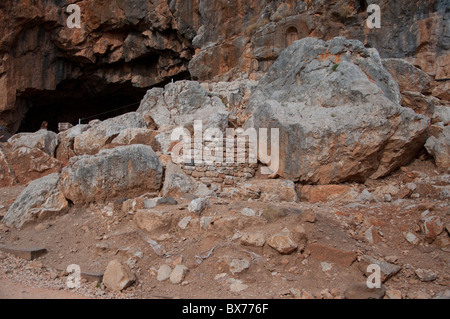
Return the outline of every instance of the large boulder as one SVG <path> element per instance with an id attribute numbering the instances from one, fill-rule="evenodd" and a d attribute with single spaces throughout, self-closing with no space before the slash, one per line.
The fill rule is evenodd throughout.
<path id="1" fill-rule="evenodd" d="M 220 98 L 209 93 L 197 82 L 191 81 L 179 81 L 179 82 L 168 84 L 164 89 L 156 88 L 149 90 L 141 103 L 140 107 L 137 112 L 143 115 L 148 123 L 154 123 L 159 127 L 192 127 L 195 120 L 203 121 L 203 128 L 218 128 L 224 131 L 227 127 L 229 114 L 224 104 Z"/>
<path id="2" fill-rule="evenodd" d="M 49 156 L 54 157 L 56 148 L 58 145 L 58 137 L 56 133 L 43 129 L 33 133 L 20 133 L 13 136 L 7 141 L 12 147 L 13 150 L 16 150 L 20 148 L 25 147 L 31 149 L 35 148 L 40 150 L 44 152 Z"/>
<path id="3" fill-rule="evenodd" d="M 59 189 L 59 183 L 60 179 L 59 174 L 55 173 L 34 181 L 30 183 L 26 189 L 22 192 L 10 208 L 5 216 L 4 215 L 3 221 L 7 226 L 19 228 L 23 227 L 25 224 L 48 217 L 67 212 L 69 206 L 67 200 Z"/>
<path id="4" fill-rule="evenodd" d="M 280 128 L 279 174 L 284 178 L 312 184 L 328 184 L 349 181 L 364 181 L 368 178 L 376 179 L 387 175 L 394 170 L 410 161 L 424 145 L 430 120 L 424 116 L 400 105 L 401 97 L 397 84 L 384 67 L 376 49 L 366 49 L 361 42 L 340 37 L 326 42 L 312 38 L 306 38 L 296 42 L 292 46 L 285 50 L 260 82 L 248 105 L 250 118 L 245 127 L 264 128 Z"/>
<path id="5" fill-rule="evenodd" d="M 123 146 L 108 150 L 103 150 L 95 156 L 83 156 L 75 157 L 70 160 L 70 165 L 65 168 L 61 175 L 61 188 L 66 197 L 76 204 L 83 204 L 121 197 L 136 197 L 145 193 L 159 191 L 162 183 L 163 175 L 163 166 L 156 154 L 150 146 L 140 145 L 132 145 L 130 146 Z"/>
<path id="6" fill-rule="evenodd" d="M 131 112 L 114 118 L 109 119 L 92 126 L 91 128 L 75 137 L 74 142 L 74 152 L 78 155 L 94 155 L 96 154 L 107 145 L 111 143 L 123 130 L 137 128 L 147 128 L 146 122 L 144 120 L 141 115 L 135 112 Z"/>

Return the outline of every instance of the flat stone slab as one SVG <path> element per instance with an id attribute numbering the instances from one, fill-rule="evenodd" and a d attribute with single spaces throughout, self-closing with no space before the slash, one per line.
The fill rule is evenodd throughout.
<path id="1" fill-rule="evenodd" d="M 17 257 L 30 261 L 34 260 L 46 254 L 47 250 L 45 248 L 41 248 L 21 249 L 5 247 L 0 247 L 0 251 L 11 254 Z"/>
<path id="2" fill-rule="evenodd" d="M 101 283 L 103 280 L 104 273 L 83 273 L 82 271 L 81 275 L 81 278 L 86 280 L 89 282 L 97 282 Z"/>

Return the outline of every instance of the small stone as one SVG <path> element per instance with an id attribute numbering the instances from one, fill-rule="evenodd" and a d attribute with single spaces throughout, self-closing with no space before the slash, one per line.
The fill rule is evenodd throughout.
<path id="1" fill-rule="evenodd" d="M 386 297 L 389 299 L 402 299 L 402 295 L 401 291 L 397 290 L 387 290 L 386 293 Z"/>
<path id="2" fill-rule="evenodd" d="M 326 262 L 322 262 L 321 265 L 321 267 L 323 272 L 327 272 L 331 270 L 333 268 L 332 264 Z"/>
<path id="3" fill-rule="evenodd" d="M 322 299 L 334 299 L 332 294 L 330 293 L 329 289 L 325 289 L 320 292 Z"/>
<path id="4" fill-rule="evenodd" d="M 172 271 L 171 267 L 165 264 L 161 266 L 160 267 L 157 274 L 157 280 L 161 282 L 164 281 L 168 280 L 170 278 Z"/>
<path id="5" fill-rule="evenodd" d="M 112 260 L 108 265 L 104 274 L 103 278 L 103 282 L 105 286 L 113 291 L 121 291 L 129 287 L 135 282 L 136 278 L 132 272 L 128 265 L 124 264 L 117 260 Z"/>
<path id="6" fill-rule="evenodd" d="M 241 213 L 244 216 L 250 217 L 254 217 L 256 216 L 256 212 L 253 210 L 248 208 L 244 208 Z"/>
<path id="7" fill-rule="evenodd" d="M 182 229 L 183 230 L 185 230 L 189 224 L 192 218 L 191 216 L 188 216 L 184 218 L 178 223 L 178 227 Z"/>
<path id="8" fill-rule="evenodd" d="M 161 198 L 147 199 L 144 202 L 145 209 L 151 209 L 158 206 L 163 205 L 177 205 L 178 203 L 176 200 L 171 197 L 159 197 Z"/>
<path id="9" fill-rule="evenodd" d="M 416 237 L 413 233 L 409 232 L 405 232 L 404 234 L 403 232 L 403 235 L 408 242 L 414 245 L 417 245 L 419 242 L 419 238 Z"/>
<path id="10" fill-rule="evenodd" d="M 384 258 L 386 262 L 391 263 L 396 263 L 398 260 L 398 256 L 394 256 L 396 255 L 392 256 L 388 256 Z"/>
<path id="11" fill-rule="evenodd" d="M 381 241 L 380 235 L 373 225 L 364 233 L 364 236 L 368 243 L 373 244 L 375 244 Z"/>
<path id="12" fill-rule="evenodd" d="M 211 217 L 201 217 L 200 222 L 200 228 L 204 230 L 208 230 L 208 229 L 211 224 Z"/>
<path id="13" fill-rule="evenodd" d="M 170 276 L 170 282 L 173 284 L 180 284 L 185 278 L 188 269 L 186 266 L 180 265 L 176 265 Z"/>
<path id="14" fill-rule="evenodd" d="M 189 204 L 188 209 L 188 211 L 191 213 L 195 213 L 202 214 L 206 207 L 208 207 L 210 204 L 208 199 L 204 198 L 199 198 L 194 200 Z"/>
<path id="15" fill-rule="evenodd" d="M 283 233 L 279 233 L 281 234 L 274 235 L 267 240 L 267 244 L 271 247 L 276 250 L 281 254 L 290 254 L 294 252 L 298 247 L 291 239 L 289 236 Z"/>
<path id="16" fill-rule="evenodd" d="M 433 240 L 438 236 L 444 231 L 444 225 L 442 221 L 439 217 L 434 216 L 430 216 L 432 217 L 425 218 L 424 223 L 425 235 L 428 239 L 432 239 Z"/>
<path id="17" fill-rule="evenodd" d="M 364 190 L 359 196 L 357 199 L 358 202 L 362 203 L 366 203 L 370 202 L 375 201 L 375 199 L 373 195 L 367 190 Z"/>
<path id="18" fill-rule="evenodd" d="M 242 245 L 247 246 L 259 247 L 263 247 L 266 241 L 265 242 L 265 237 L 264 233 L 260 232 L 255 232 L 253 233 L 246 233 L 242 236 L 240 241 Z"/>
<path id="19" fill-rule="evenodd" d="M 419 279 L 423 282 L 430 282 L 436 280 L 437 276 L 432 270 L 426 270 L 422 269 L 418 268 L 420 269 L 416 269 L 415 273 Z"/>
<path id="20" fill-rule="evenodd" d="M 222 279 L 227 276 L 227 273 L 219 273 L 221 274 L 217 274 L 214 279 L 214 280 L 218 280 Z"/>
<path id="21" fill-rule="evenodd" d="M 352 286 L 345 290 L 344 295 L 346 299 L 354 300 L 361 299 L 381 299 L 385 296 L 386 292 L 386 289 L 383 284 L 382 287 L 378 289 L 379 288 L 373 288 L 371 289 L 367 287 L 367 284 L 356 284 Z"/>
<path id="22" fill-rule="evenodd" d="M 249 269 L 250 265 L 250 261 L 248 259 L 242 258 L 240 259 L 233 259 L 229 264 L 229 268 L 230 272 L 234 275 L 239 274 L 248 269 Z"/>
<path id="23" fill-rule="evenodd" d="M 367 255 L 361 256 L 361 260 L 358 266 L 358 267 L 363 274 L 367 276 L 368 275 L 367 270 L 369 265 L 377 265 L 380 267 L 381 273 L 381 279 L 383 283 L 387 281 L 389 279 L 394 276 L 402 269 L 400 266 L 388 263 L 384 261 L 381 261 Z"/>
<path id="24" fill-rule="evenodd" d="M 300 298 L 301 296 L 301 292 L 298 290 L 294 288 L 291 288 L 289 291 L 290 294 L 295 298 Z"/>
<path id="25" fill-rule="evenodd" d="M 450 299 L 450 290 L 446 290 L 445 292 L 441 292 L 436 295 L 433 299 Z"/>
<path id="26" fill-rule="evenodd" d="M 306 211 L 302 213 L 302 221 L 310 223 L 314 223 L 317 221 L 317 217 L 316 213 L 313 210 L 309 209 L 311 210 L 306 210 Z"/>
<path id="27" fill-rule="evenodd" d="M 178 257 L 172 262 L 173 266 L 181 265 L 183 260 L 183 258 L 184 257 L 180 256 Z"/>

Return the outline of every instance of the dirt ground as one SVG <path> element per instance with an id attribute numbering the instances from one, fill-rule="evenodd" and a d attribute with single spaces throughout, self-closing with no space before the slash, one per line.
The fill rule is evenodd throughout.
<path id="1" fill-rule="evenodd" d="M 136 226 L 134 212 L 124 212 L 117 204 L 112 215 L 105 211 L 105 204 L 94 204 L 88 207 L 72 207 L 68 214 L 52 218 L 37 224 L 29 224 L 21 230 L 9 229 L 0 224 L 0 246 L 18 248 L 42 247 L 48 250 L 47 254 L 31 263 L 0 251 L 0 298 L 60 298 L 64 299 L 83 298 L 168 298 L 199 299 L 243 298 L 247 299 L 314 298 L 344 298 L 344 292 L 353 285 L 366 282 L 366 277 L 359 268 L 359 261 L 364 254 L 400 266 L 402 270 L 384 283 L 388 293 L 386 297 L 399 296 L 404 299 L 417 299 L 432 298 L 447 291 L 450 284 L 449 254 L 450 250 L 448 228 L 450 220 L 450 206 L 448 200 L 422 194 L 394 200 L 361 202 L 355 199 L 341 199 L 319 203 L 267 203 L 252 201 L 234 201 L 222 198 L 210 200 L 211 206 L 200 216 L 188 212 L 189 199 L 177 199 L 178 206 L 158 206 L 156 209 L 170 216 L 170 222 L 151 234 L 146 234 Z M 137 283 L 120 293 L 110 292 L 101 283 L 84 280 L 80 289 L 71 290 L 66 285 L 67 275 L 65 271 L 70 264 L 78 264 L 83 273 L 97 274 L 105 271 L 107 265 L 113 258 L 127 263 L 136 275 Z M 377 187 L 391 184 L 400 185 L 429 179 L 442 186 L 450 185 L 449 175 L 436 169 L 432 162 L 417 160 L 386 179 L 353 186 L 373 192 Z M 289 256 L 281 254 L 266 243 L 263 247 L 245 246 L 240 240 L 245 233 L 263 232 L 265 237 L 285 231 L 295 237 L 298 225 L 302 225 L 308 241 Z M 157 272 L 161 265 L 166 264 L 172 267 L 180 263 L 190 269 L 181 285 L 157 281 Z M 437 216 L 444 225 L 444 231 L 432 240 L 425 238 L 422 225 L 424 216 Z M 0 216 L 4 214 L 24 187 L 0 188 Z M 291 214 L 274 218 L 257 215 L 271 205 L 292 209 Z M 229 262 L 234 259 L 244 259 L 250 261 L 250 268 L 232 275 Z M 427 269 L 436 275 L 436 280 L 424 282 L 416 273 L 416 269 Z M 414 233 L 421 242 L 412 244 L 404 238 L 406 232 Z M 177 223 L 186 216 L 192 217 L 187 229 L 181 229 Z M 335 252 L 325 258 L 315 251 L 319 246 Z M 250 217 L 240 214 L 245 207 L 256 211 L 257 216 Z M 365 235 L 372 225 L 376 231 L 373 243 Z M 342 255 L 348 256 L 353 252 L 357 258 L 350 266 Z M 209 223 L 200 224 L 201 217 L 210 217 Z M 156 248 L 148 243 L 149 238 L 161 246 Z M 232 285 L 237 283 L 243 288 L 236 291 Z"/>

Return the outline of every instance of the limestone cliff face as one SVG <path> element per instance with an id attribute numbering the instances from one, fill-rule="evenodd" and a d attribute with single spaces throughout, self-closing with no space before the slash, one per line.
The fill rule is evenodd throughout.
<path id="1" fill-rule="evenodd" d="M 1 125 L 6 125 L 10 131 L 17 131 L 24 114 L 32 105 L 38 99 L 51 99 L 59 94 L 70 100 L 75 95 L 95 96 L 101 94 L 113 85 L 119 88 L 126 86 L 145 88 L 165 82 L 172 78 L 187 72 L 187 65 L 192 56 L 192 47 L 189 39 L 183 36 L 178 29 L 177 20 L 170 11 L 167 1 L 115 0 L 95 0 L 73 1 L 56 0 L 52 1 L 1 1 L 0 6 L 0 98 Z M 67 27 L 67 20 L 71 13 L 66 13 L 67 5 L 74 2 L 79 5 L 81 12 L 81 29 Z"/>
<path id="2" fill-rule="evenodd" d="M 383 58 L 405 58 L 434 78 L 431 90 L 439 99 L 448 100 L 449 73 L 450 25 L 448 18 L 448 0 L 408 0 L 394 1 L 380 0 L 382 29 L 369 29 L 366 25 L 368 3 L 364 0 L 304 0 L 227 0 L 94 0 L 12 1 L 0 1 L 0 124 L 12 132 L 16 132 L 28 110 L 50 103 L 56 104 L 67 112 L 75 112 L 74 106 L 63 102 L 75 96 L 82 105 L 83 98 L 108 95 L 120 89 L 148 88 L 166 83 L 174 78 L 194 78 L 202 81 L 215 80 L 230 80 L 243 75 L 258 79 L 273 63 L 284 49 L 297 39 L 309 36 L 327 40 L 339 36 L 361 40 L 365 45 L 377 48 Z M 69 15 L 66 10 L 70 3 L 76 3 L 81 8 L 81 29 L 68 29 L 66 21 Z"/>

